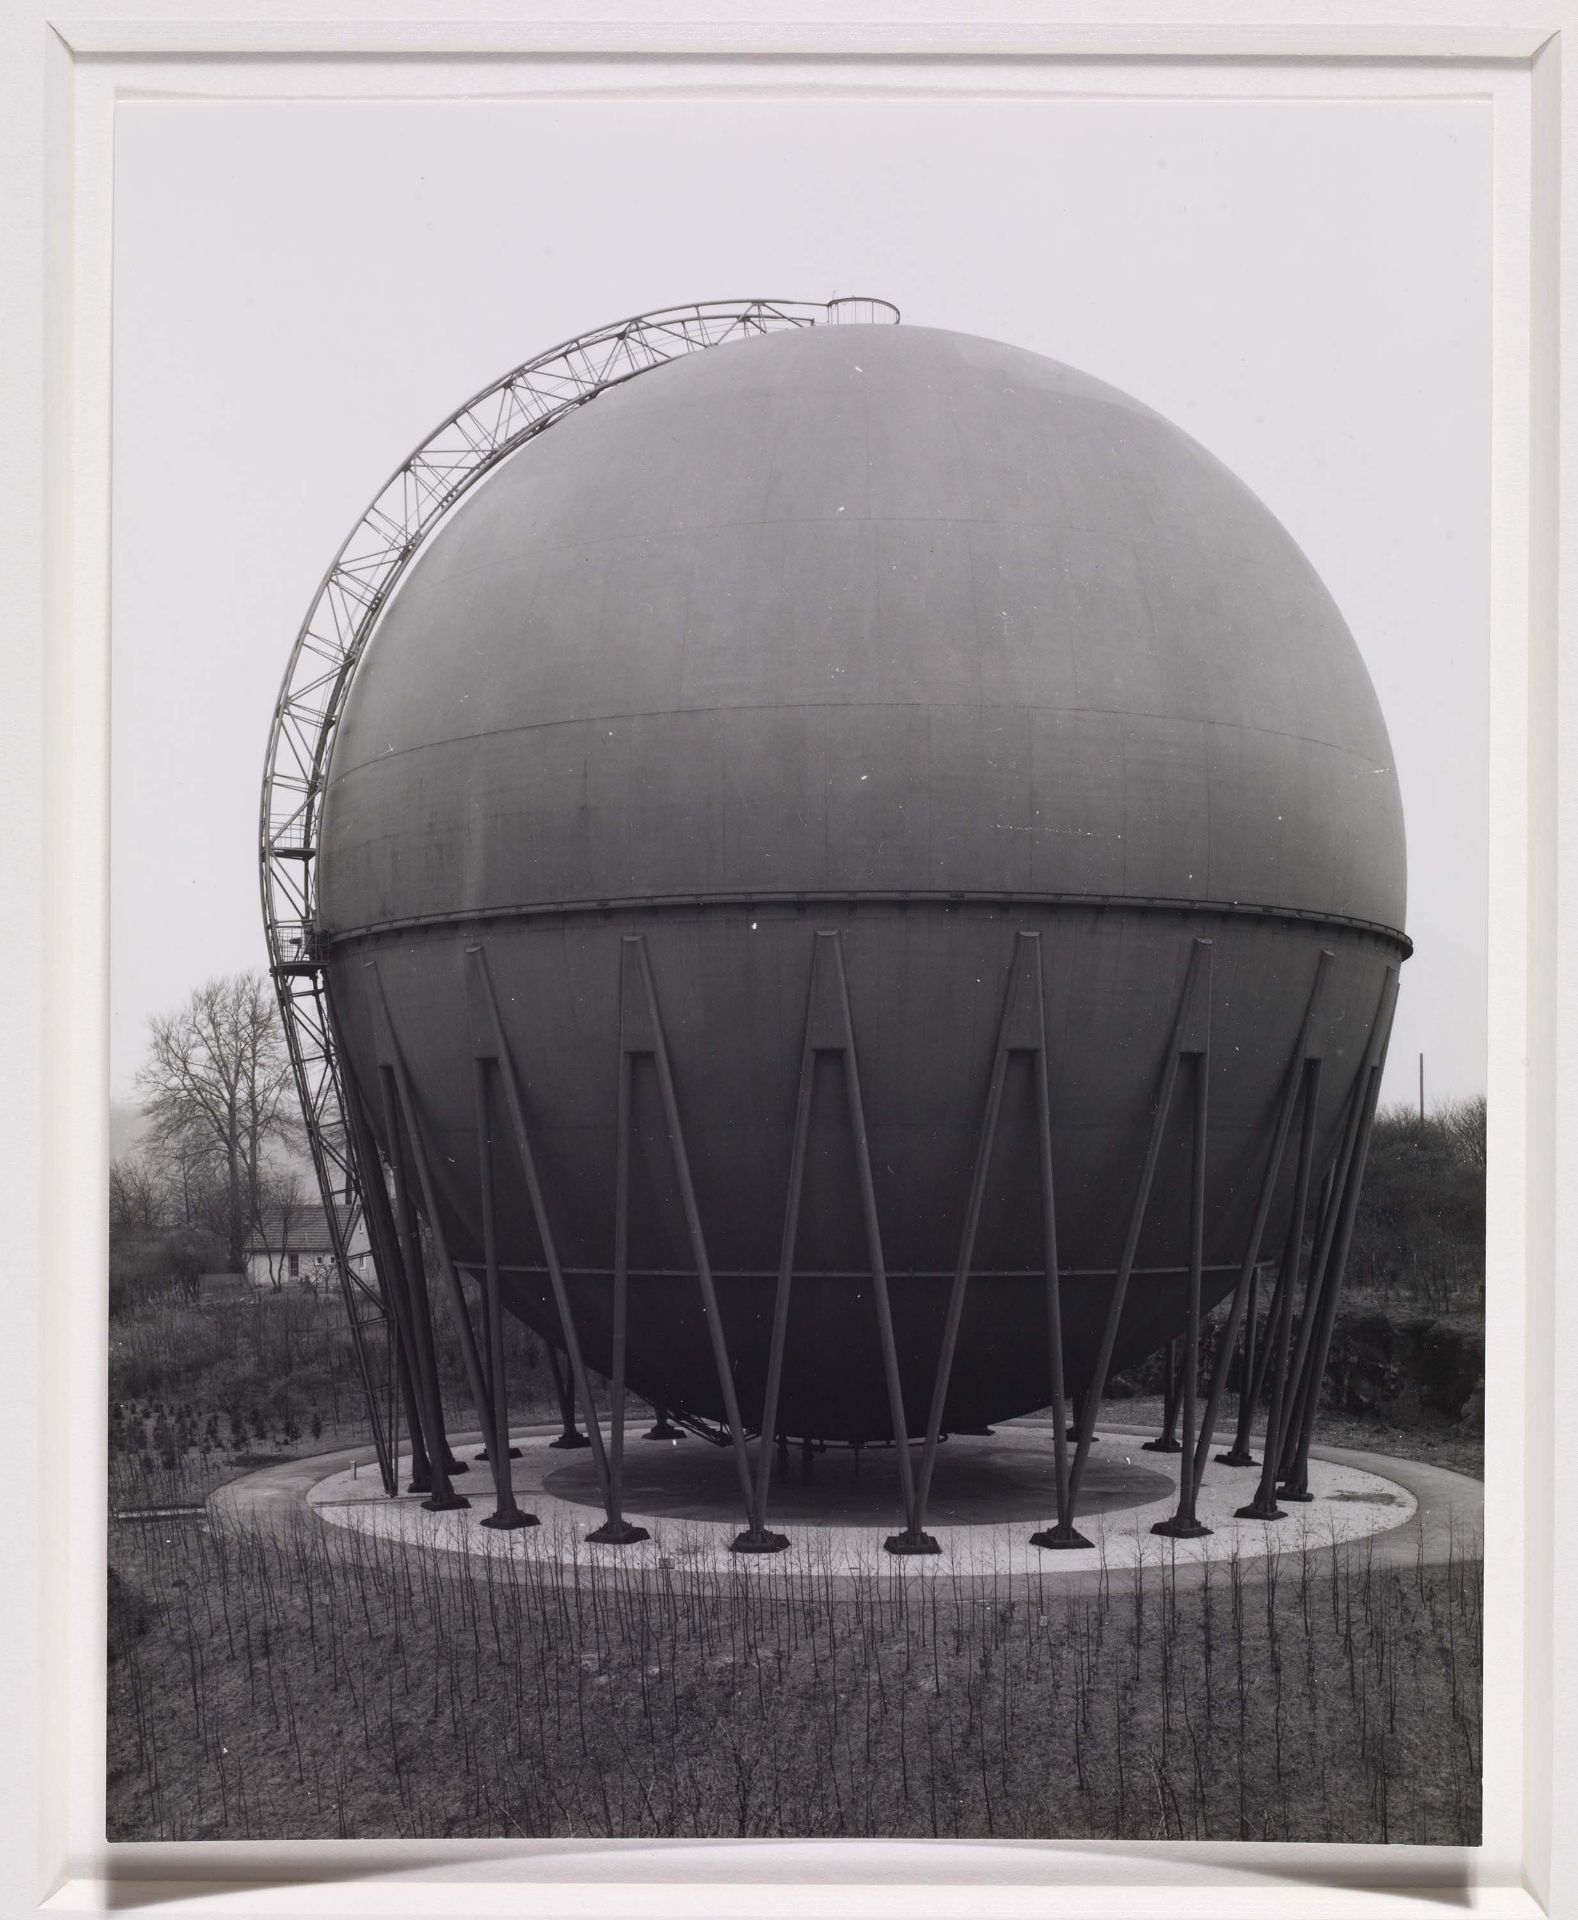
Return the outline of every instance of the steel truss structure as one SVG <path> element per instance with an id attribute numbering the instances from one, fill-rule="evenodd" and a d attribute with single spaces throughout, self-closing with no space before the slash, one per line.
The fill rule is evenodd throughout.
<path id="1" fill-rule="evenodd" d="M 368 1340 L 400 1325 L 382 1282 L 370 1286 L 350 1261 L 349 1249 L 364 1214 L 363 1168 L 378 1165 L 360 1158 L 334 1052 L 321 966 L 316 952 L 317 838 L 324 787 L 335 734 L 358 662 L 385 605 L 415 553 L 458 499 L 516 449 L 606 389 L 677 358 L 752 334 L 831 323 L 898 320 L 898 309 L 879 299 L 850 298 L 824 303 L 769 299 L 703 302 L 628 318 L 559 344 L 501 376 L 455 411 L 391 474 L 333 558 L 294 643 L 270 726 L 261 798 L 259 852 L 263 920 L 289 1055 L 327 1221 L 382 1479 L 394 1491 L 394 1427 L 397 1381 L 411 1411 L 410 1353 L 387 1341 L 388 1378 L 380 1384 Z"/>
<path id="2" fill-rule="evenodd" d="M 442 1409 L 424 1223 L 486 1441 L 496 1502 L 484 1525 L 529 1527 L 512 1488 L 495 1199 L 501 1177 L 520 1181 L 536 1224 L 565 1362 L 562 1445 L 588 1446 L 606 1514 L 588 1539 L 615 1547 L 647 1538 L 623 1513 L 632 1108 L 637 1074 L 655 1076 L 718 1388 L 745 1526 L 732 1545 L 741 1553 L 779 1552 L 790 1543 L 767 1525 L 777 1422 L 817 1074 L 837 1073 L 847 1113 L 903 1513 L 886 1549 L 898 1555 L 938 1552 L 925 1520 L 1008 1074 L 1028 1071 L 1033 1091 L 1056 1515 L 1031 1541 L 1047 1551 L 1089 1547 L 1074 1522 L 1159 1161 L 1179 1107 L 1191 1149 L 1186 1330 L 1170 1351 L 1166 1427 L 1156 1449 L 1182 1454 L 1177 1511 L 1154 1530 L 1177 1538 L 1201 1535 L 1197 1501 L 1242 1330 L 1240 1420 L 1227 1463 L 1250 1467 L 1250 1420 L 1269 1382 L 1270 1410 L 1258 1488 L 1243 1517 L 1280 1519 L 1277 1499 L 1306 1500 L 1311 1441 L 1395 1005 L 1399 967 L 1390 962 L 1322 1191 L 1306 1261 L 1322 1069 L 1321 1008 L 1333 954 L 1318 951 L 1303 1020 L 1285 1062 L 1257 1199 L 1201 1407 L 1203 1247 L 1212 1009 L 1212 942 L 1191 942 L 1106 1306 L 1093 1376 L 1068 1425 L 1041 934 L 1018 930 L 1004 961 L 1003 996 L 923 1434 L 908 1431 L 840 932 L 815 927 L 764 1393 L 750 1425 L 740 1405 L 687 1149 L 684 1118 L 643 935 L 621 935 L 609 1417 L 604 1434 L 557 1246 L 525 1093 L 493 986 L 484 936 L 467 949 L 480 1253 L 457 1259 L 447 1242 L 421 1112 L 373 958 L 377 1088 L 348 1085 L 339 1069 L 322 955 L 316 943 L 318 825 L 330 755 L 357 663 L 407 564 L 456 500 L 510 453 L 612 384 L 742 335 L 847 320 L 898 319 L 888 303 L 747 301 L 680 308 L 625 321 L 560 346 L 506 375 L 456 412 L 395 472 L 334 559 L 298 637 L 271 727 L 260 830 L 262 893 L 271 964 L 386 1492 L 396 1492 L 397 1424 L 411 1435 L 412 1485 L 432 1508 L 462 1507 Z M 1253 1335 L 1266 1231 L 1294 1138 L 1293 1195 L 1263 1340 Z M 353 1268 L 348 1248 L 363 1223 L 374 1258 L 372 1283 Z M 481 1287 L 481 1339 L 467 1307 L 464 1274 Z"/>
<path id="3" fill-rule="evenodd" d="M 412 1196 L 419 1195 L 495 1468 L 497 1507 L 485 1525 L 525 1526 L 508 1477 L 495 1204 L 501 1142 L 529 1202 L 606 1519 L 587 1539 L 622 1546 L 648 1537 L 623 1514 L 631 1120 L 637 1071 L 654 1075 L 725 1416 L 721 1442 L 732 1450 L 745 1526 L 732 1544 L 737 1553 L 774 1553 L 790 1543 L 767 1525 L 779 1404 L 817 1072 L 832 1068 L 843 1085 L 905 1524 L 884 1543 L 894 1555 L 938 1552 L 924 1523 L 1007 1075 L 1017 1064 L 1031 1074 L 1041 1201 L 1048 1404 L 1051 1409 L 1057 1519 L 1030 1540 L 1047 1551 L 1091 1546 L 1075 1525 L 1079 1497 L 1158 1164 L 1180 1106 L 1191 1149 L 1188 1311 L 1162 1450 L 1182 1453 L 1178 1508 L 1152 1530 L 1176 1538 L 1205 1535 L 1196 1506 L 1290 1144 L 1297 1132 L 1292 1201 L 1265 1342 L 1242 1362 L 1246 1409 L 1256 1405 L 1270 1370 L 1271 1406 L 1259 1489 L 1240 1517 L 1282 1519 L 1275 1499 L 1305 1500 L 1310 1446 L 1399 981 L 1396 964 L 1387 967 L 1364 1055 L 1346 1106 L 1307 1263 L 1303 1258 L 1322 1070 L 1322 1002 L 1333 954 L 1319 950 L 1304 1016 L 1285 1063 L 1251 1219 L 1202 1408 L 1200 1398 L 1207 1103 L 1211 1058 L 1212 942 L 1192 941 L 1166 1050 L 1158 1065 L 1147 1140 L 1129 1203 L 1121 1257 L 1112 1279 L 1093 1378 L 1068 1431 L 1041 934 L 1015 933 L 923 1435 L 907 1425 L 840 931 L 815 929 L 765 1386 L 753 1420 L 742 1415 L 687 1149 L 685 1122 L 643 934 L 621 934 L 610 1405 L 606 1436 L 594 1400 L 559 1253 L 524 1088 L 496 996 L 484 941 L 467 947 L 482 1263 L 454 1261 L 433 1201 L 432 1164 L 393 1023 L 387 1016 L 376 957 L 363 962 L 375 974 L 376 1052 L 393 1173 L 394 1207 L 375 1240 L 394 1249 L 396 1285 L 425 1393 L 411 1420 L 428 1438 L 413 1485 L 430 1489 L 430 1507 L 459 1505 L 440 1463 L 449 1458 L 431 1375 L 432 1333 Z M 481 1283 L 493 1372 L 480 1360 L 465 1306 L 461 1264 Z M 380 1181 L 368 1187 L 372 1215 L 389 1210 Z M 1297 1342 L 1290 1339 L 1301 1273 Z"/>

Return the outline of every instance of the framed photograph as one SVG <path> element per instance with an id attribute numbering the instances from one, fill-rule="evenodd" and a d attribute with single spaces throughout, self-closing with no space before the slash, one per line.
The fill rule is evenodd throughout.
<path id="1" fill-rule="evenodd" d="M 1558 669 L 1563 24 L 1395 6 L 1368 20 L 1143 23 L 1124 6 L 989 21 L 745 9 L 716 18 L 287 21 L 204 0 L 183 23 L 12 12 L 20 202 L 8 326 L 16 601 L 5 756 L 16 838 L 14 1219 L 23 1222 L 9 1430 L 31 1579 L 9 1594 L 8 1909 L 799 1912 L 1572 1912 L 1571 1568 L 1557 1491 L 1568 1452 L 1573 1078 L 1557 874 L 1573 693 Z"/>

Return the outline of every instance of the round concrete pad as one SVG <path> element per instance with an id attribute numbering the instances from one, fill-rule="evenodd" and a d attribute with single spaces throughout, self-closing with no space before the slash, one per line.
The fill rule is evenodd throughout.
<path id="1" fill-rule="evenodd" d="M 1106 1580 L 1145 1566 L 1186 1570 L 1208 1560 L 1255 1562 L 1371 1536 L 1399 1541 L 1396 1553 L 1440 1557 L 1452 1538 L 1477 1537 L 1482 1488 L 1460 1476 L 1350 1453 L 1311 1458 L 1311 1505 L 1291 1506 L 1277 1525 L 1235 1517 L 1258 1478 L 1254 1472 L 1208 1467 L 1198 1506 L 1207 1534 L 1179 1541 L 1151 1531 L 1177 1507 L 1179 1456 L 1141 1452 L 1146 1433 L 1103 1428 L 1091 1456 L 1077 1516 L 1091 1544 L 1083 1549 L 1042 1552 L 1030 1536 L 1052 1518 L 1052 1434 L 1046 1421 L 1004 1423 L 993 1438 L 956 1436 L 938 1455 L 936 1488 L 947 1504 L 930 1508 L 926 1523 L 940 1550 L 936 1556 L 895 1556 L 884 1551 L 885 1535 L 903 1524 L 891 1452 L 863 1454 L 857 1472 L 853 1457 L 817 1456 L 809 1484 L 791 1470 L 774 1478 L 767 1521 L 790 1537 L 784 1554 L 735 1554 L 730 1549 L 744 1516 L 732 1454 L 693 1437 L 680 1444 L 627 1444 L 625 1517 L 646 1528 L 649 1538 L 620 1547 L 590 1540 L 599 1516 L 586 1455 L 568 1460 L 549 1446 L 553 1428 L 516 1436 L 522 1455 L 510 1467 L 517 1497 L 542 1523 L 519 1531 L 492 1531 L 482 1524 L 493 1502 L 487 1481 L 468 1481 L 469 1508 L 433 1514 L 413 1495 L 385 1498 L 374 1474 L 361 1474 L 344 1459 L 293 1465 L 290 1483 L 320 1520 L 449 1554 L 505 1555 L 571 1571 L 608 1557 L 642 1579 L 697 1561 L 745 1578 L 908 1577 L 929 1568 L 953 1578 L 1025 1573 L 1043 1581 Z M 258 1506 L 242 1481 L 212 1503 L 219 1515 L 236 1503 Z M 1423 1496 L 1438 1521 L 1422 1546 L 1412 1525 Z M 1086 1493 L 1100 1489 L 1102 1508 L 1086 1505 Z"/>
<path id="2" fill-rule="evenodd" d="M 960 1436 L 938 1447 L 928 1511 L 929 1524 L 966 1527 L 1018 1522 L 1043 1525 L 1055 1505 L 1052 1440 L 1044 1431 L 1040 1449 L 1027 1448 L 1023 1436 Z M 796 1446 L 785 1464 L 775 1460 L 768 1504 L 773 1525 L 803 1522 L 893 1530 L 903 1509 L 893 1448 L 829 1448 L 806 1459 Z M 741 1500 L 733 1451 L 691 1438 L 682 1443 L 650 1443 L 627 1448 L 623 1473 L 624 1505 L 628 1511 L 669 1519 L 739 1524 Z M 1144 1506 L 1166 1496 L 1175 1484 L 1167 1475 L 1140 1465 L 1131 1448 L 1098 1444 L 1089 1455 L 1080 1498 L 1080 1512 L 1086 1516 Z M 584 1453 L 544 1475 L 541 1486 L 559 1500 L 601 1510 L 596 1472 Z M 757 1447 L 749 1448 L 752 1475 L 757 1471 Z"/>

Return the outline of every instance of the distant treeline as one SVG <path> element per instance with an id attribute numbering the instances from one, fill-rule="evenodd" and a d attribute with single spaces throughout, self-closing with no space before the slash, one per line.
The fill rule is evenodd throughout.
<path id="1" fill-rule="evenodd" d="M 269 1222 L 299 1218 L 307 1202 L 306 1183 L 291 1159 L 305 1144 L 275 991 L 264 974 L 254 970 L 210 980 L 192 991 L 180 1007 L 149 1019 L 147 1053 L 135 1080 L 144 1136 L 138 1149 L 112 1163 L 109 1196 L 112 1311 L 170 1292 L 195 1300 L 201 1272 L 243 1269 L 247 1240 Z"/>
<path id="2" fill-rule="evenodd" d="M 1412 1107 L 1385 1108 L 1376 1116 L 1347 1275 L 1348 1290 L 1389 1295 L 1440 1315 L 1474 1309 L 1483 1298 L 1485 1263 L 1486 1100 L 1482 1097 L 1443 1105 L 1422 1118 Z M 109 1197 L 111 1308 L 120 1312 L 168 1292 L 195 1301 L 199 1274 L 225 1268 L 229 1249 L 229 1194 L 210 1162 L 196 1164 L 178 1155 L 120 1160 L 111 1166 Z M 276 1175 L 265 1170 L 262 1191 L 281 1211 L 301 1204 L 302 1184 L 295 1172 Z"/>
<path id="3" fill-rule="evenodd" d="M 1346 1291 L 1390 1294 L 1441 1315 L 1477 1309 L 1483 1299 L 1485 1272 L 1485 1198 L 1487 1107 L 1482 1097 L 1443 1105 L 1423 1117 L 1407 1106 L 1382 1110 L 1376 1117 L 1348 1269 Z"/>

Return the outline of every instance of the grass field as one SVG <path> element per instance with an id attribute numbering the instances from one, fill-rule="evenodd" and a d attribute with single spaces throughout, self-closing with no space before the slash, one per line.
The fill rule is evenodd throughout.
<path id="1" fill-rule="evenodd" d="M 1270 1562 L 1218 1563 L 1205 1582 L 1164 1570 L 1075 1593 L 1034 1575 L 953 1581 L 945 1571 L 889 1582 L 675 1568 L 644 1580 L 605 1557 L 567 1577 L 518 1533 L 506 1558 L 420 1554 L 363 1533 L 324 1529 L 303 1513 L 279 1533 L 226 1534 L 201 1521 L 135 1522 L 116 1529 L 110 1612 L 109 1837 L 152 1839 L 386 1836 L 1068 1836 L 1473 1843 L 1479 1834 L 1481 1566 L 1471 1540 L 1443 1566 L 1382 1567 L 1364 1544 L 1334 1551 L 1295 1539 Z"/>
<path id="2" fill-rule="evenodd" d="M 337 1296 L 311 1296 L 299 1291 L 259 1292 L 240 1288 L 189 1305 L 166 1298 L 112 1319 L 110 1345 L 109 1497 L 111 1514 L 200 1505 L 219 1484 L 261 1464 L 368 1442 L 367 1418 L 343 1306 Z M 558 1418 L 558 1406 L 542 1345 L 523 1326 L 508 1321 L 505 1350 L 512 1390 L 511 1417 L 527 1423 Z M 439 1378 L 450 1432 L 478 1428 L 458 1344 L 445 1323 L 439 1323 Z"/>
<path id="3" fill-rule="evenodd" d="M 930 1569 L 895 1583 L 790 1578 L 781 1566 L 721 1576 L 681 1561 L 652 1582 L 594 1557 L 569 1582 L 518 1533 L 506 1559 L 427 1555 L 298 1516 L 282 1533 L 213 1532 L 201 1504 L 216 1485 L 258 1465 L 366 1441 L 365 1419 L 340 1303 L 296 1294 L 234 1295 L 118 1315 L 112 1327 L 110 1494 L 110 1547 L 108 1829 L 110 1838 L 828 1835 L 1219 1838 L 1473 1842 L 1479 1830 L 1480 1570 L 1477 1542 L 1461 1541 L 1448 1566 L 1381 1567 L 1363 1545 L 1332 1551 L 1291 1534 L 1276 1561 L 1217 1564 L 1208 1577 L 1103 1578 L 1077 1591 L 1031 1576 L 957 1582 Z M 1323 1412 L 1321 1438 L 1479 1472 L 1478 1423 L 1435 1416 L 1413 1395 L 1391 1420 Z M 508 1359 L 516 1423 L 558 1416 L 541 1347 L 512 1324 Z M 439 1355 L 451 1432 L 475 1427 L 458 1352 L 447 1337 Z M 1160 1399 L 1132 1394 L 1103 1410 L 1113 1422 L 1158 1426 Z M 1218 1426 L 1225 1445 L 1235 1417 L 1230 1394 Z"/>

